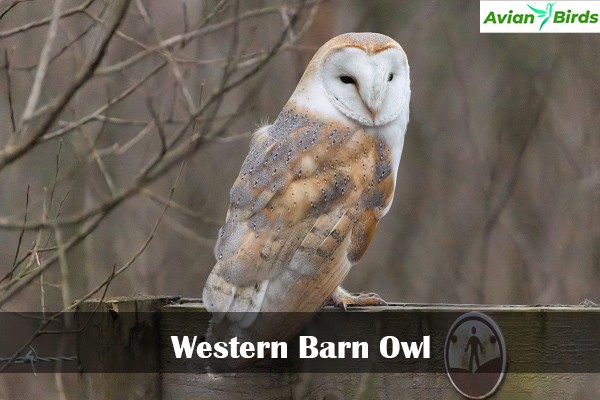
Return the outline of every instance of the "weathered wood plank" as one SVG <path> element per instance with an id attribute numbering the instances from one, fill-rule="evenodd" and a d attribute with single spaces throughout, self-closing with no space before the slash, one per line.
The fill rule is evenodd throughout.
<path id="1" fill-rule="evenodd" d="M 86 373 L 86 365 L 103 366 L 109 371 L 111 364 L 127 364 L 133 357 L 142 358 L 144 363 L 155 366 L 157 371 L 160 364 L 159 354 L 156 350 L 159 339 L 159 316 L 162 306 L 177 299 L 177 297 L 135 296 L 137 297 L 117 297 L 106 299 L 101 302 L 97 299 L 84 302 L 77 311 L 82 318 L 77 318 L 78 327 L 87 327 L 78 334 L 77 341 L 78 356 L 81 370 L 80 398 L 92 400 L 117 399 L 133 400 L 161 398 L 162 388 L 159 374 L 153 373 Z M 143 336 L 135 335 L 140 325 L 144 325 Z"/>
<path id="2" fill-rule="evenodd" d="M 195 397 L 217 399 L 254 399 L 259 392 L 261 398 L 268 399 L 293 398 L 328 399 L 395 399 L 399 398 L 422 399 L 459 399 L 463 398 L 454 388 L 445 373 L 357 374 L 287 374 L 271 375 L 242 373 L 219 377 L 202 374 L 168 374 L 163 377 L 163 389 L 167 399 L 175 400 Z M 407 304 L 396 303 L 385 308 L 377 307 L 350 308 L 349 312 L 415 313 L 452 312 L 463 313 L 473 311 L 480 311 L 501 320 L 506 332 L 524 332 L 523 337 L 545 339 L 539 332 L 545 332 L 548 341 L 554 340 L 550 332 L 546 331 L 544 324 L 548 313 L 581 312 L 600 312 L 600 308 L 575 305 L 542 306 L 506 305 Z M 498 392 L 494 395 L 495 399 L 597 398 L 600 391 L 600 374 L 528 373 L 508 373 Z M 527 341 L 520 342 L 509 335 L 506 340 L 511 342 L 511 351 L 512 362 L 518 362 L 533 344 Z M 166 306 L 166 310 L 205 312 L 201 303 L 188 302 Z M 516 314 L 506 312 L 532 313 L 532 323 L 528 326 L 516 325 L 523 323 L 522 319 L 510 318 Z M 187 326 L 188 332 L 192 334 L 207 328 L 203 326 Z M 171 329 L 162 325 L 160 334 L 168 334 Z M 166 352 L 162 357 L 172 358 L 172 352 Z M 595 325 L 586 327 L 599 332 Z"/>
<path id="3" fill-rule="evenodd" d="M 201 373 L 187 373 L 147 374 L 139 380 L 132 380 L 132 374 L 126 374 L 127 387 L 133 390 L 139 388 L 136 395 L 127 397 L 123 390 L 116 390 L 115 377 L 105 377 L 98 374 L 86 375 L 84 370 L 85 398 L 119 399 L 124 398 L 168 399 L 172 400 L 196 398 L 225 399 L 280 399 L 284 398 L 335 399 L 429 399 L 433 398 L 458 399 L 463 398 L 454 388 L 445 373 L 369 373 L 341 374 L 275 373 L 253 374 L 243 373 L 218 375 Z M 481 311 L 501 322 L 509 351 L 509 359 L 513 364 L 526 359 L 524 354 L 532 344 L 523 338 L 534 337 L 538 342 L 557 340 L 547 329 L 548 318 L 561 313 L 600 312 L 600 307 L 562 305 L 556 306 L 423 304 L 393 304 L 388 307 L 367 307 L 350 309 L 349 313 L 375 312 L 396 313 L 400 316 L 405 312 L 425 316 L 430 313 L 445 312 L 465 313 L 471 311 Z M 552 373 L 511 373 L 509 363 L 509 372 L 494 399 L 528 399 L 569 398 L 592 399 L 600 398 L 600 374 Z M 200 303 L 193 299 L 180 299 L 174 304 L 163 299 L 139 305 L 139 300 L 131 299 L 132 304 L 128 305 L 128 298 L 117 301 L 119 310 L 143 309 L 158 311 L 157 334 L 153 343 L 146 342 L 144 350 L 155 355 L 163 370 L 170 362 L 175 362 L 172 350 L 168 347 L 170 335 L 174 333 L 196 335 L 206 330 L 209 317 Z M 91 351 L 85 347 L 106 340 L 119 344 L 115 350 L 122 346 L 124 335 L 123 331 L 107 332 L 117 338 L 83 338 L 81 352 Z M 507 311 L 516 311 L 532 314 L 528 326 L 522 326 L 523 321 Z M 576 328 L 600 331 L 596 317 Z M 199 313 L 202 317 L 184 321 L 175 313 Z M 101 307 L 105 312 L 116 304 L 111 300 Z M 595 346 L 595 341 L 583 342 L 581 346 Z M 522 340 L 516 338 L 514 332 L 523 332 Z M 89 311 L 97 305 L 92 302 L 85 307 Z M 93 396 L 98 388 L 103 394 Z M 331 312 L 343 312 L 336 309 L 326 309 Z M 551 347 L 553 343 L 541 343 Z M 590 351 L 598 350 L 590 347 Z"/>

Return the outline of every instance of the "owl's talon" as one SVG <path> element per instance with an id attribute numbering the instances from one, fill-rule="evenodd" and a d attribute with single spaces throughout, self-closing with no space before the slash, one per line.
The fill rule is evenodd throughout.
<path id="1" fill-rule="evenodd" d="M 377 294 L 372 292 L 366 293 L 350 293 L 340 287 L 338 287 L 329 300 L 328 304 L 344 309 L 346 312 L 348 306 L 387 306 L 388 304 Z"/>
<path id="2" fill-rule="evenodd" d="M 352 296 L 361 298 L 370 297 L 374 297 L 381 298 L 377 293 L 371 292 L 367 293 L 361 292 L 357 292 L 359 293 L 353 293 Z"/>

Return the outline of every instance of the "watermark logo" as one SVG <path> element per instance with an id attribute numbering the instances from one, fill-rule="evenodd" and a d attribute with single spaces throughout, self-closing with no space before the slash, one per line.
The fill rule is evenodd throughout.
<path id="1" fill-rule="evenodd" d="M 539 31 L 541 31 L 542 27 L 549 21 L 552 15 L 552 9 L 555 3 L 547 3 L 546 8 L 545 10 L 542 10 L 535 8 L 528 4 L 528 7 L 537 14 L 538 18 L 543 18 L 543 20 L 540 25 Z"/>
<path id="2" fill-rule="evenodd" d="M 480 32 L 487 33 L 600 33 L 600 1 L 556 1 L 552 2 L 540 1 L 502 1 L 480 0 Z"/>
<path id="3" fill-rule="evenodd" d="M 501 331 L 495 322 L 487 315 L 477 312 L 470 312 L 460 316 L 454 323 L 450 329 L 446 339 L 444 351 L 445 367 L 449 378 L 454 387 L 465 397 L 473 399 L 483 399 L 489 397 L 497 390 L 503 379 L 507 360 L 505 343 Z"/>

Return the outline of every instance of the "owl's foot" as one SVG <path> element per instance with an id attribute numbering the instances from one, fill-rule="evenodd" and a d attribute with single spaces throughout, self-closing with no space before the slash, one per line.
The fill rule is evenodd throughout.
<path id="1" fill-rule="evenodd" d="M 338 287 L 332 295 L 327 304 L 342 308 L 346 310 L 348 305 L 363 306 L 387 306 L 387 304 L 377 293 L 350 293 L 341 287 Z"/>

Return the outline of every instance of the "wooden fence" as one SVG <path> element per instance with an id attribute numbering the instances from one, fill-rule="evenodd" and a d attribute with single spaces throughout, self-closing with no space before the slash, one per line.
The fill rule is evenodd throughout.
<path id="1" fill-rule="evenodd" d="M 96 368 L 104 362 L 119 360 L 125 362 L 134 355 L 139 363 L 140 356 L 150 370 L 165 370 L 168 364 L 176 361 L 172 350 L 166 350 L 163 343 L 170 343 L 170 334 L 182 331 L 181 318 L 172 318 L 174 312 L 195 312 L 207 315 L 205 319 L 194 319 L 196 326 L 185 326 L 186 331 L 203 332 L 210 317 L 198 299 L 183 299 L 176 297 L 142 297 L 138 296 L 87 301 L 77 312 L 96 312 L 99 317 L 120 322 L 92 324 L 78 335 L 78 356 L 80 361 L 82 399 L 224 399 L 353 399 L 463 399 L 453 386 L 445 373 L 277 373 L 255 374 L 244 373 L 216 375 L 201 373 L 87 373 L 86 364 L 93 361 Z M 393 313 L 400 318 L 404 312 L 425 316 L 433 311 L 439 311 L 499 313 L 509 310 L 531 313 L 531 324 L 523 337 L 526 342 L 508 352 L 508 372 L 493 399 L 532 399 L 599 398 L 600 374 L 529 372 L 511 373 L 511 363 L 518 363 L 524 349 L 530 346 L 545 346 L 551 349 L 555 345 L 544 341 L 557 339 L 548 334 L 546 323 L 548 313 L 559 311 L 568 312 L 600 312 L 599 307 L 570 306 L 452 305 L 448 304 L 393 304 L 377 311 Z M 560 357 L 566 347 L 555 344 L 556 353 L 540 357 L 540 363 L 551 363 L 554 354 Z M 590 326 L 575 327 L 580 332 L 590 329 L 590 338 L 600 334 L 596 322 L 590 322 Z M 581 346 L 590 346 L 589 351 L 596 351 L 597 340 L 583 340 Z M 119 313 L 135 313 L 136 318 L 123 321 L 118 318 Z M 504 331 L 524 328 L 507 326 L 510 320 L 501 326 Z M 348 312 L 364 311 L 358 308 Z"/>

